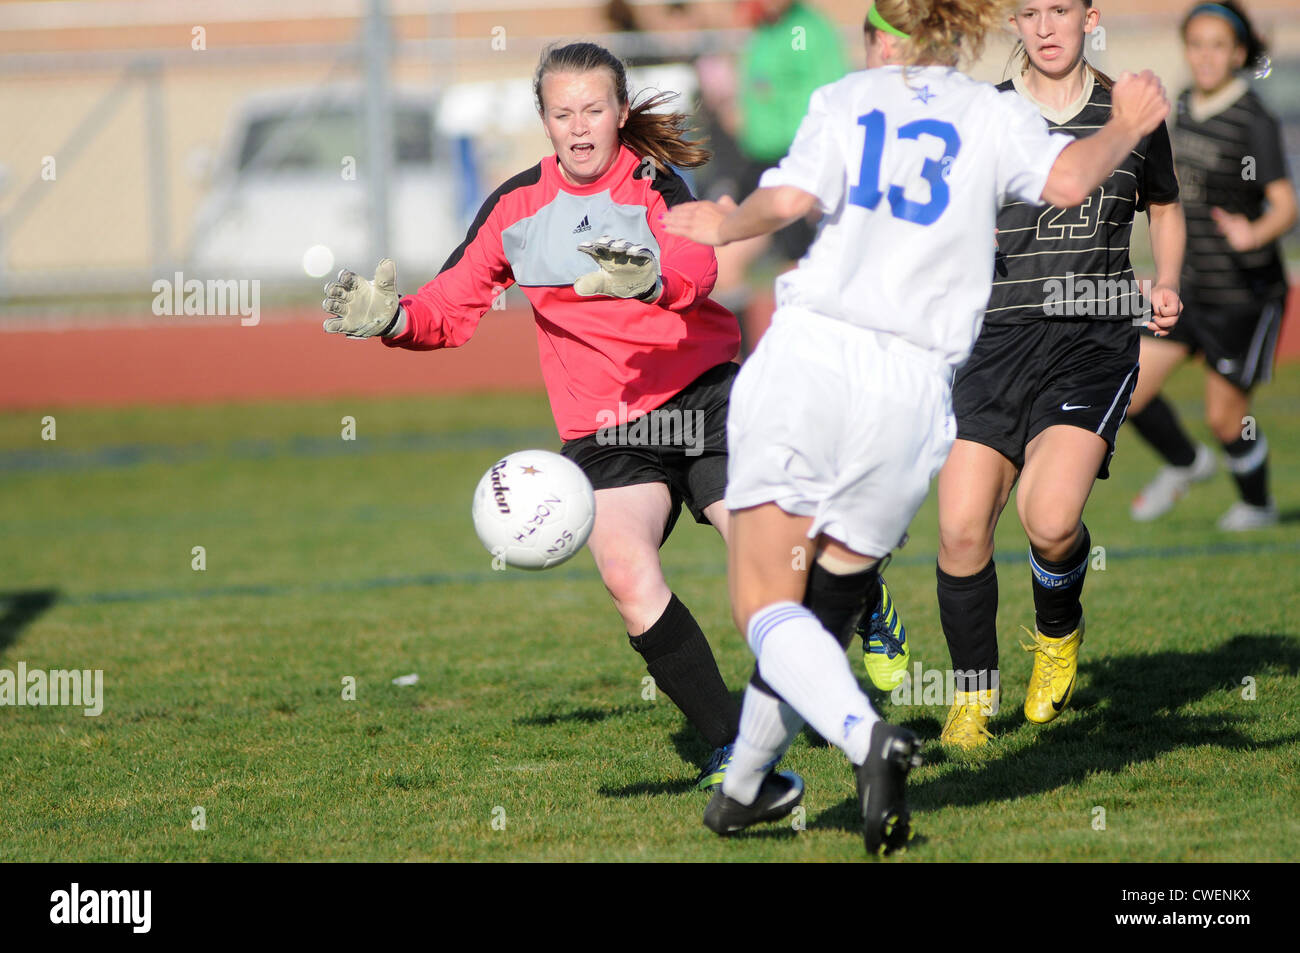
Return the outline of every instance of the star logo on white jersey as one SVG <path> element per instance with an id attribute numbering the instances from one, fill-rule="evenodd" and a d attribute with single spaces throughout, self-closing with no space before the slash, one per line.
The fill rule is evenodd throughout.
<path id="1" fill-rule="evenodd" d="M 929 100 L 933 98 L 937 98 L 937 94 L 930 92 L 928 84 L 915 91 L 914 100 L 919 100 L 924 104 L 928 104 Z"/>

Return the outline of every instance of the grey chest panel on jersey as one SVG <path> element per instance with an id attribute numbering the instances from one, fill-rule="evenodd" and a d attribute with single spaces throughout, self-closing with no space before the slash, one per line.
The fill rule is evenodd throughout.
<path id="1" fill-rule="evenodd" d="M 644 206 L 615 204 L 607 190 L 590 196 L 579 196 L 560 191 L 553 200 L 535 213 L 512 224 L 502 232 L 502 245 L 516 281 L 520 286 L 555 286 L 570 285 L 580 276 L 594 271 L 598 267 L 592 258 L 576 249 L 583 241 L 593 241 L 603 235 L 647 246 L 660 256 L 659 245 L 646 220 L 647 210 Z"/>

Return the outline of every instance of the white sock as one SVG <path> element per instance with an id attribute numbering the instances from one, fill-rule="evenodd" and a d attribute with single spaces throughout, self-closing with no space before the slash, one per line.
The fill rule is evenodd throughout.
<path id="1" fill-rule="evenodd" d="M 783 755 L 803 724 L 803 719 L 791 708 L 769 694 L 751 685 L 747 685 L 742 707 L 738 735 L 734 745 L 732 758 L 725 772 L 722 787 L 724 793 L 745 805 L 752 804 L 757 796 L 769 765 Z"/>
<path id="2" fill-rule="evenodd" d="M 792 602 L 782 602 L 765 607 L 751 618 L 747 639 L 758 660 L 758 667 L 763 680 L 826 739 L 843 750 L 854 764 L 864 763 L 869 750 L 871 729 L 879 717 L 854 678 L 844 651 L 836 639 L 826 631 L 808 609 Z"/>

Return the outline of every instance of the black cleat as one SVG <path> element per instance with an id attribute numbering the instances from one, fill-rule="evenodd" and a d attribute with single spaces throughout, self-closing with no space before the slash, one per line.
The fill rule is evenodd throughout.
<path id="1" fill-rule="evenodd" d="M 855 767 L 866 850 L 871 855 L 886 855 L 904 847 L 911 838 L 910 815 L 905 803 L 906 778 L 911 769 L 921 764 L 919 739 L 909 730 L 879 721 L 873 726 L 868 757 L 864 764 Z"/>
<path id="2" fill-rule="evenodd" d="M 720 785 L 716 789 L 704 813 L 703 823 L 717 834 L 726 835 L 756 824 L 780 819 L 790 814 L 802 799 L 804 788 L 803 778 L 792 772 L 770 772 L 764 779 L 754 803 L 747 806 L 724 794 Z"/>

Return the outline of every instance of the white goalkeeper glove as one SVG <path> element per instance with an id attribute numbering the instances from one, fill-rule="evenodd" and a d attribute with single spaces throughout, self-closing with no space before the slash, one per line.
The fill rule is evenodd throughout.
<path id="1" fill-rule="evenodd" d="M 336 279 L 325 286 L 326 296 L 322 303 L 323 310 L 333 316 L 323 322 L 324 331 L 332 333 L 342 333 L 352 338 L 362 339 L 379 335 L 390 329 L 399 319 L 399 296 L 395 289 L 395 263 L 386 257 L 378 264 L 373 282 L 345 269 L 340 271 Z"/>
<path id="2" fill-rule="evenodd" d="M 657 260 L 651 248 L 603 235 L 595 241 L 584 241 L 576 248 L 594 259 L 600 270 L 580 276 L 573 284 L 575 292 L 583 296 L 604 295 L 623 298 L 635 298 L 649 302 L 658 297 L 662 287 Z"/>

